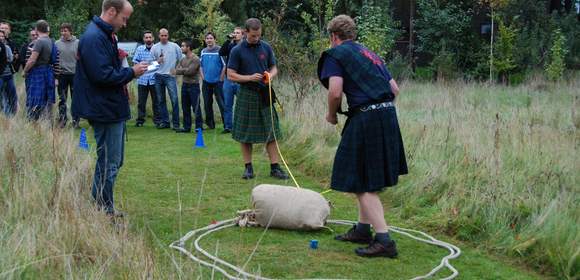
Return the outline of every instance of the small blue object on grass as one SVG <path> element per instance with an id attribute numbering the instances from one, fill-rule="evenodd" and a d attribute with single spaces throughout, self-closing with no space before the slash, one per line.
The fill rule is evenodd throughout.
<path id="1" fill-rule="evenodd" d="M 313 249 L 318 249 L 318 240 L 310 240 L 310 248 Z"/>
<path id="2" fill-rule="evenodd" d="M 201 129 L 196 129 L 197 133 L 196 134 L 196 140 L 194 148 L 205 148 L 205 146 L 203 138 L 203 130 Z"/>
<path id="3" fill-rule="evenodd" d="M 88 151 L 89 149 L 89 145 L 87 141 L 86 130 L 85 128 L 82 128 L 79 139 L 79 148 L 83 149 Z"/>

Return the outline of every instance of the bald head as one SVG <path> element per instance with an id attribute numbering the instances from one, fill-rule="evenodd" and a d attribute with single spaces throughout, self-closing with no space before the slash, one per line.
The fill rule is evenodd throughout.
<path id="1" fill-rule="evenodd" d="M 166 44 L 168 42 L 169 38 L 169 31 L 165 28 L 161 28 L 159 31 L 159 39 L 162 44 Z"/>

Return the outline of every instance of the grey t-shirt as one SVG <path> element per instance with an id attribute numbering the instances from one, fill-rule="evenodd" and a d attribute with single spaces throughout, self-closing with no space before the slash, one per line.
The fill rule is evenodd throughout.
<path id="1" fill-rule="evenodd" d="M 158 42 L 151 48 L 151 53 L 157 61 L 160 57 L 162 53 L 164 58 L 164 63 L 160 64 L 159 68 L 156 72 L 156 74 L 160 74 L 169 75 L 172 69 L 176 69 L 175 68 L 182 57 L 182 53 L 181 48 L 177 44 L 172 42 L 168 42 L 165 44 Z"/>
<path id="2" fill-rule="evenodd" d="M 51 60 L 51 55 L 52 51 L 53 43 L 51 39 L 47 37 L 41 37 L 36 40 L 36 41 L 34 45 L 33 50 L 39 53 L 39 55 L 35 64 L 34 67 L 50 64 Z"/>

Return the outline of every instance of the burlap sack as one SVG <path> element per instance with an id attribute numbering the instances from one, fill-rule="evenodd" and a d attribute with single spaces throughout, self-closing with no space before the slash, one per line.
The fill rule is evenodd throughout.
<path id="1" fill-rule="evenodd" d="M 312 230 L 321 229 L 325 224 L 330 212 L 329 203 L 318 193 L 307 189 L 284 186 L 263 184 L 255 187 L 252 192 L 252 201 L 256 216 L 256 221 L 262 226 L 267 226 L 277 228 L 295 230 Z"/>

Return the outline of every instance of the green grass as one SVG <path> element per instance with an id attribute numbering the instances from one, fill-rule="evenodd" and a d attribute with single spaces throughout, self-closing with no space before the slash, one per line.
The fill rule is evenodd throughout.
<path id="1" fill-rule="evenodd" d="M 130 214 L 131 220 L 136 231 L 150 231 L 150 242 L 160 256 L 156 259 L 172 268 L 167 277 L 178 277 L 181 271 L 195 270 L 197 265 L 167 247 L 169 243 L 178 239 L 190 230 L 207 225 L 214 220 L 222 220 L 234 217 L 236 211 L 250 207 L 250 194 L 253 187 L 262 183 L 291 185 L 291 181 L 281 182 L 269 177 L 269 166 L 262 146 L 258 146 L 254 155 L 257 177 L 253 180 L 247 181 L 240 179 L 243 168 L 238 144 L 231 139 L 230 135 L 221 135 L 218 130 L 207 131 L 204 135 L 207 148 L 193 148 L 194 134 L 177 134 L 167 130 L 157 130 L 149 124 L 142 128 L 129 127 L 129 139 L 126 152 L 126 161 L 117 183 L 117 204 Z M 333 241 L 333 235 L 330 231 L 310 232 L 296 232 L 280 230 L 269 230 L 249 264 L 248 271 L 260 271 L 265 277 L 284 278 L 344 278 L 367 279 L 405 279 L 429 272 L 447 252 L 443 249 L 426 245 L 395 234 L 402 255 L 396 260 L 379 259 L 367 260 L 355 256 L 353 251 L 356 246 Z M 452 263 L 461 271 L 461 279 L 536 279 L 535 274 L 505 264 L 505 260 L 497 259 L 461 244 L 464 254 Z M 235 264 L 244 265 L 263 229 L 247 229 L 233 228 L 214 234 L 201 244 L 212 253 L 215 248 L 221 257 Z M 338 219 L 355 219 L 357 215 L 354 199 L 339 193 L 332 193 L 327 196 L 335 206 L 330 217 Z M 318 191 L 322 190 L 321 183 L 304 175 L 295 167 L 300 185 Z M 320 239 L 320 248 L 315 251 L 307 247 L 310 239 Z M 405 226 L 405 222 L 387 213 L 387 218 L 396 225 Z M 200 273 L 204 279 L 212 273 L 204 268 Z M 176 257 L 178 266 L 169 263 L 170 256 Z M 346 231 L 345 227 L 333 227 L 337 232 Z M 442 277 L 449 272 L 437 274 Z M 444 236 L 438 235 L 445 240 L 450 240 Z"/>
<path id="2" fill-rule="evenodd" d="M 269 178 L 269 164 L 262 145 L 255 146 L 254 161 L 257 177 L 247 182 L 240 178 L 243 169 L 239 145 L 218 129 L 204 132 L 206 147 L 194 149 L 194 134 L 177 134 L 169 130 L 156 130 L 149 121 L 144 128 L 136 128 L 129 122 L 125 158 L 115 189 L 117 206 L 128 214 L 125 228 L 112 227 L 102 215 L 94 212 L 88 199 L 94 159 L 93 131 L 87 130 L 92 150 L 88 154 L 77 149 L 78 131 L 57 130 L 26 124 L 21 111 L 16 120 L 0 119 L 0 183 L 0 248 L 0 278 L 17 279 L 105 278 L 210 279 L 213 271 L 201 267 L 168 246 L 189 231 L 219 220 L 232 218 L 237 210 L 249 208 L 251 188 L 262 183 L 292 184 Z M 578 219 L 573 203 L 578 197 L 573 195 L 552 207 L 562 213 L 559 221 L 545 212 L 558 190 L 576 191 L 570 171 L 578 167 L 573 164 L 575 129 L 575 115 L 569 116 L 570 101 L 569 86 L 550 96 L 525 88 L 499 88 L 494 94 L 478 86 L 438 86 L 423 84 L 404 85 L 399 110 L 411 171 L 398 186 L 383 193 L 387 221 L 396 226 L 420 229 L 460 247 L 464 253 L 451 263 L 460 271 L 459 279 L 534 279 L 549 278 L 521 265 L 526 263 L 550 274 L 567 269 L 565 263 L 576 261 L 566 253 L 577 248 L 574 219 Z M 299 232 L 270 229 L 266 234 L 246 270 L 268 277 L 293 279 L 302 278 L 406 279 L 429 272 L 448 253 L 444 249 L 425 245 L 394 233 L 401 256 L 397 259 L 361 259 L 352 252 L 358 246 L 334 241 L 331 231 Z M 324 94 L 315 94 L 301 104 L 291 102 L 288 86 L 278 90 L 286 107 L 282 117 L 286 135 L 282 148 L 301 186 L 318 191 L 327 188 L 330 168 L 341 130 L 324 123 Z M 235 264 L 245 264 L 263 230 L 258 228 L 231 228 L 212 235 L 202 242 L 204 248 Z M 333 203 L 331 218 L 354 220 L 357 216 L 354 197 L 332 191 L 327 196 Z M 510 169 L 493 183 L 488 177 L 494 171 L 494 139 L 499 139 L 503 166 Z M 523 196 L 520 188 L 536 182 L 550 186 Z M 556 154 L 549 157 L 551 169 L 535 154 L 540 148 Z M 497 127 L 492 123 L 496 113 L 500 113 L 503 121 L 500 138 L 493 138 Z M 535 132 L 524 141 L 522 130 L 531 123 Z M 308 249 L 311 238 L 320 240 L 319 250 Z M 515 231 L 504 223 L 519 217 Z M 55 191 L 59 194 L 56 204 L 48 202 Z M 330 226 L 336 233 L 347 230 L 342 226 Z M 490 200 L 496 191 L 504 200 Z M 539 145 L 541 138 L 557 144 Z M 493 192 L 485 191 L 489 184 L 497 184 Z M 444 269 L 437 277 L 450 275 Z M 550 254 L 541 258 L 541 249 Z M 562 244 L 570 248 L 556 251 Z M 508 188 L 510 180 L 518 183 Z"/>

